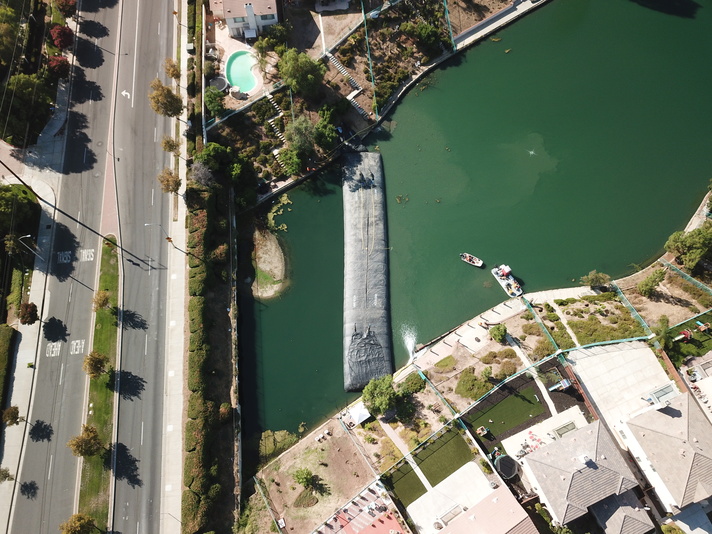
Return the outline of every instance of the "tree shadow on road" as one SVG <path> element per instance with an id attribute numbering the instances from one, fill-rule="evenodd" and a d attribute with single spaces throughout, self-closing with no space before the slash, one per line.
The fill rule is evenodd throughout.
<path id="1" fill-rule="evenodd" d="M 85 103 L 89 101 L 101 101 L 104 97 L 101 87 L 95 81 L 87 79 L 84 70 L 84 69 L 76 65 L 73 74 L 74 80 L 72 92 L 72 98 L 74 103 Z"/>
<path id="2" fill-rule="evenodd" d="M 145 388 L 146 381 L 143 378 L 128 371 L 122 370 L 117 372 L 117 371 L 113 369 L 109 371 L 109 379 L 106 386 L 112 391 L 116 391 L 117 375 L 118 372 L 119 393 L 123 400 L 132 400 L 140 397 Z"/>
<path id="3" fill-rule="evenodd" d="M 30 481 L 28 482 L 22 482 L 20 485 L 20 491 L 21 495 L 29 499 L 34 500 L 37 496 L 39 488 L 37 483 L 34 481 Z"/>
<path id="4" fill-rule="evenodd" d="M 45 339 L 51 342 L 67 341 L 68 332 L 67 327 L 61 320 L 55 317 L 52 317 L 43 323 L 43 332 Z"/>
<path id="5" fill-rule="evenodd" d="M 99 12 L 101 8 L 107 9 L 115 6 L 118 4 L 118 0 L 83 0 L 81 3 L 81 11 L 84 13 L 95 13 Z"/>
<path id="6" fill-rule="evenodd" d="M 104 52 L 102 48 L 98 46 L 93 42 L 86 38 L 78 37 L 76 44 L 76 51 L 75 56 L 81 67 L 92 69 L 96 69 L 103 65 L 104 61 Z"/>
<path id="7" fill-rule="evenodd" d="M 55 227 L 54 243 L 52 256 L 48 257 L 50 250 L 41 249 L 40 252 L 48 261 L 50 265 L 50 274 L 56 277 L 60 281 L 65 281 L 73 275 L 77 258 L 76 254 L 80 244 L 74 233 L 64 223 L 56 222 Z"/>
<path id="8" fill-rule="evenodd" d="M 109 34 L 108 28 L 98 21 L 89 19 L 83 19 L 80 24 L 80 28 L 79 32 L 89 38 L 93 38 L 98 39 L 103 38 L 108 36 Z"/>
<path id="9" fill-rule="evenodd" d="M 116 320 L 116 327 L 119 323 L 119 317 L 121 317 L 121 325 L 124 330 L 130 329 L 139 330 L 145 330 L 148 328 L 148 324 L 141 314 L 135 311 L 126 309 L 122 310 L 116 306 L 111 310 Z"/>
<path id="10" fill-rule="evenodd" d="M 109 453 L 104 456 L 105 469 L 111 469 L 111 459 L 115 454 L 116 462 L 114 475 L 117 480 L 124 480 L 133 488 L 142 486 L 143 484 L 138 473 L 138 461 L 131 453 L 127 446 L 122 443 L 116 443 L 111 446 Z"/>
<path id="11" fill-rule="evenodd" d="M 34 442 L 43 441 L 51 441 L 53 434 L 53 430 L 52 426 L 48 423 L 44 421 L 38 419 L 32 424 L 30 429 L 29 434 L 30 439 Z"/>

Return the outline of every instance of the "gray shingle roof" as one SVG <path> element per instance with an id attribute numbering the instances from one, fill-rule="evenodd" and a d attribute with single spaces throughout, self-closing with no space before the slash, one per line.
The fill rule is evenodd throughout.
<path id="1" fill-rule="evenodd" d="M 536 479 L 539 488 L 553 508 L 552 512 L 564 524 L 585 514 L 590 506 L 612 495 L 622 493 L 637 486 L 636 480 L 610 435 L 600 422 L 597 421 L 571 433 L 539 450 L 524 457 Z"/>
<path id="2" fill-rule="evenodd" d="M 693 502 L 698 502 L 712 495 L 712 425 L 690 394 L 685 393 L 672 399 L 662 408 L 645 412 L 628 421 L 628 427 L 676 502 L 677 506 L 681 508 Z"/>
<path id="3" fill-rule="evenodd" d="M 645 510 L 641 508 L 638 500 L 632 491 L 628 491 L 619 495 L 612 495 L 590 507 L 591 512 L 607 534 L 644 534 L 654 529 L 654 525 Z"/>

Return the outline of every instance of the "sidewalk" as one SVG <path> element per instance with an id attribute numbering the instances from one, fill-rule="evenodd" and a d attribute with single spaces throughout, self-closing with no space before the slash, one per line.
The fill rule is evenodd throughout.
<path id="1" fill-rule="evenodd" d="M 185 349 L 184 316 L 186 293 L 186 255 L 180 251 L 186 250 L 186 210 L 185 203 L 182 199 L 187 181 L 185 160 L 187 156 L 185 140 L 181 138 L 181 156 L 179 160 L 179 174 L 181 181 L 181 188 L 176 205 L 171 198 L 171 216 L 167 230 L 172 239 L 173 247 L 169 247 L 168 259 L 167 332 L 165 360 L 163 419 L 164 424 L 161 466 L 161 489 L 159 529 L 160 533 L 171 534 L 179 531 L 181 527 L 182 478 L 183 466 L 183 378 L 184 362 L 183 358 Z M 180 31 L 180 42 L 174 42 L 174 51 L 176 45 L 180 45 L 180 63 L 181 74 L 180 87 L 187 87 L 187 25 L 185 3 L 181 2 L 180 21 L 176 20 L 174 32 Z M 184 109 L 181 119 L 184 123 L 187 119 L 187 110 Z"/>
<path id="2" fill-rule="evenodd" d="M 6 427 L 0 455 L 2 466 L 8 468 L 15 480 L 0 484 L 0 532 L 7 532 L 11 523 L 13 507 L 18 493 L 24 447 L 30 428 L 35 370 L 40 364 L 39 346 L 41 339 L 42 326 L 50 296 L 46 291 L 48 263 L 52 243 L 56 200 L 54 187 L 58 184 L 59 176 L 50 169 L 61 166 L 63 138 L 54 137 L 42 145 L 37 145 L 31 148 L 35 166 L 23 168 L 20 164 L 10 167 L 40 198 L 41 213 L 37 237 L 36 255 L 28 300 L 38 306 L 39 321 L 32 325 L 12 324 L 17 329 L 16 358 L 13 367 L 9 370 L 10 380 L 8 395 L 8 406 L 17 406 L 25 421 L 16 426 Z M 17 184 L 22 182 L 8 173 L 2 173 L 3 183 Z M 3 153 L 12 149 L 3 143 Z M 34 369 L 27 366 L 33 364 Z M 38 165 L 48 166 L 43 168 Z"/>
<path id="3" fill-rule="evenodd" d="M 427 479 L 411 455 L 407 445 L 390 425 L 381 418 L 376 418 L 387 437 L 389 437 L 403 455 L 425 487 L 429 492 L 432 488 L 432 486 Z"/>

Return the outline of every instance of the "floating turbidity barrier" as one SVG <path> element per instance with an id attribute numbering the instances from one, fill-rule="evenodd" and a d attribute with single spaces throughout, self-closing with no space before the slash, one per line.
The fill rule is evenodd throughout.
<path id="1" fill-rule="evenodd" d="M 364 152 L 345 155 L 343 170 L 344 238 L 344 316 L 343 320 L 344 344 L 344 390 L 349 391 L 360 391 L 370 380 L 393 372 L 392 343 L 389 310 L 388 255 L 386 228 L 386 211 L 384 191 L 384 180 L 380 154 Z"/>

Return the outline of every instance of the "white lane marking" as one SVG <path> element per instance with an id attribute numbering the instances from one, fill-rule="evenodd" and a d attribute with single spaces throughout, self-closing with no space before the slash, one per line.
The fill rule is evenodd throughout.
<path id="1" fill-rule="evenodd" d="M 145 339 L 145 347 L 144 354 L 147 355 L 148 336 L 148 334 L 146 334 Z"/>
<path id="2" fill-rule="evenodd" d="M 78 211 L 76 227 L 78 230 L 80 222 L 81 211 Z"/>
<path id="3" fill-rule="evenodd" d="M 151 205 L 153 206 L 154 204 L 154 200 L 155 188 L 152 188 L 151 197 Z"/>
<path id="4" fill-rule="evenodd" d="M 139 18 L 140 0 L 137 3 L 136 21 L 135 25 L 136 31 L 135 35 L 134 52 L 133 74 L 132 87 L 132 95 L 135 94 L 136 68 L 137 64 L 138 50 L 138 36 Z M 134 108 L 134 100 L 132 97 L 131 102 L 131 107 Z"/>
<path id="5" fill-rule="evenodd" d="M 86 163 L 87 149 L 85 146 L 84 153 L 83 162 Z"/>
<path id="6" fill-rule="evenodd" d="M 64 367 L 64 363 L 62 363 L 61 366 L 59 382 L 59 386 L 60 385 L 62 384 L 63 376 Z"/>
<path id="7" fill-rule="evenodd" d="M 70 284 L 70 288 L 69 293 L 68 302 L 71 302 L 72 295 L 73 289 L 73 284 Z"/>
<path id="8" fill-rule="evenodd" d="M 149 277 L 151 276 L 151 272 L 152 268 L 151 267 L 152 260 L 149 256 L 148 260 L 148 264 L 149 272 L 148 270 Z"/>
<path id="9" fill-rule="evenodd" d="M 160 35 L 161 31 L 160 33 L 160 28 L 161 26 L 159 21 L 158 26 L 158 35 Z"/>
<path id="10" fill-rule="evenodd" d="M 154 127 L 154 143 L 157 142 L 157 129 L 158 128 Z"/>
<path id="11" fill-rule="evenodd" d="M 144 422 L 142 422 L 141 425 L 141 431 L 140 444 L 143 445 L 144 427 Z"/>
<path id="12" fill-rule="evenodd" d="M 52 479 L 51 478 L 52 463 L 53 459 L 53 455 L 51 455 L 50 458 L 48 472 L 48 480 Z"/>
<path id="13" fill-rule="evenodd" d="M 95 38 L 95 50 L 97 49 L 98 45 L 98 40 L 99 39 Z"/>

